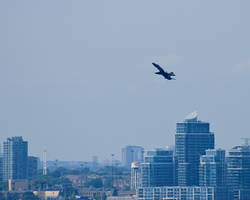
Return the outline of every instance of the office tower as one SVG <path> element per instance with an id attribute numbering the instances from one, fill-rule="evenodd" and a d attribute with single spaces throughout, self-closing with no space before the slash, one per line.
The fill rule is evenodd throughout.
<path id="1" fill-rule="evenodd" d="M 28 173 L 27 171 L 28 175 L 28 178 L 31 179 L 35 178 L 37 177 L 38 169 L 38 157 L 30 156 L 28 156 Z"/>
<path id="2" fill-rule="evenodd" d="M 200 161 L 200 174 L 199 178 L 200 182 L 199 181 L 200 186 L 225 186 L 226 182 L 226 167 L 225 154 L 225 150 L 219 149 L 207 149 L 205 155 L 201 156 Z"/>
<path id="3" fill-rule="evenodd" d="M 2 155 L 2 145 L 0 143 L 0 158 Z"/>
<path id="4" fill-rule="evenodd" d="M 3 173 L 3 160 L 2 151 L 2 147 L 0 143 L 0 184 L 2 182 L 3 178 L 2 173 L 3 175 L 2 171 Z"/>
<path id="5" fill-rule="evenodd" d="M 141 168 L 141 183 L 142 187 L 150 187 L 169 186 L 173 186 L 174 184 L 174 163 L 173 150 L 163 149 L 156 149 L 152 151 L 147 151 L 147 152 L 144 158 L 144 162 L 140 164 Z"/>
<path id="6" fill-rule="evenodd" d="M 210 132 L 210 126 L 208 122 L 203 122 L 198 120 L 197 112 L 193 112 L 182 122 L 178 122 L 176 125 L 175 144 L 177 164 L 177 175 L 178 185 L 183 186 L 194 186 L 199 184 L 199 172 L 200 156 L 205 154 L 205 150 L 210 149 L 214 149 L 214 134 Z"/>
<path id="7" fill-rule="evenodd" d="M 27 141 L 23 141 L 23 137 L 14 137 L 6 139 L 8 140 L 4 142 L 3 147 L 3 180 L 6 181 L 10 179 L 23 179 L 27 178 L 27 171 L 28 151 L 28 143 Z"/>
<path id="8" fill-rule="evenodd" d="M 207 151 L 206 149 L 206 154 L 201 156 L 200 161 L 199 182 L 200 186 L 207 186 L 214 187 L 215 189 L 215 199 L 222 200 L 227 200 L 228 195 L 227 191 L 226 182 L 226 167 L 227 169 L 225 155 L 225 150 L 219 149 L 208 149 Z"/>
<path id="9" fill-rule="evenodd" d="M 4 157 L 0 156 L 0 184 L 2 182 L 3 178 L 3 172 L 2 174 L 3 170 L 3 158 Z"/>
<path id="10" fill-rule="evenodd" d="M 140 163 L 138 162 L 132 162 L 131 167 L 131 190 L 135 190 L 139 187 L 141 186 L 141 178 L 140 167 Z"/>
<path id="11" fill-rule="evenodd" d="M 94 169 L 96 169 L 97 168 L 99 164 L 98 163 L 98 156 L 92 156 L 92 166 L 90 166 Z"/>
<path id="12" fill-rule="evenodd" d="M 127 168 L 130 169 L 132 161 L 133 162 L 142 162 L 143 160 L 144 148 L 139 146 L 127 146 L 122 149 L 122 165 Z"/>
<path id="13" fill-rule="evenodd" d="M 227 179 L 228 187 L 230 192 L 230 200 L 240 199 L 241 200 L 249 200 L 250 198 L 250 146 L 248 145 L 243 145 L 241 146 L 237 146 L 231 149 L 228 154 L 227 161 L 227 167 L 228 175 Z"/>

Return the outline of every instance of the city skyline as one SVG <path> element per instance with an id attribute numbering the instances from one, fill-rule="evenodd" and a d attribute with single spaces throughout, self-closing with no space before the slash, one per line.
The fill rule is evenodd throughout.
<path id="1" fill-rule="evenodd" d="M 214 133 L 210 131 L 210 124 L 199 119 L 197 112 L 192 112 L 180 122 L 176 122 L 175 147 L 159 148 L 144 152 L 144 148 L 139 146 L 127 146 L 122 149 L 123 158 L 122 163 L 115 163 L 113 156 L 110 164 L 106 165 L 98 164 L 98 158 L 93 156 L 93 163 L 82 162 L 80 163 L 55 162 L 51 163 L 47 173 L 47 163 L 45 173 L 41 174 L 42 169 L 38 170 L 39 158 L 28 155 L 28 141 L 24 141 L 22 136 L 7 138 L 3 145 L 4 150 L 0 160 L 0 177 L 3 185 L 8 186 L 8 190 L 14 193 L 18 190 L 23 197 L 26 191 L 30 190 L 33 195 L 37 195 L 35 189 L 40 188 L 44 193 L 44 183 L 52 179 L 48 177 L 54 177 L 54 181 L 63 181 L 59 176 L 64 175 L 71 177 L 72 183 L 69 178 L 64 179 L 67 187 L 72 186 L 72 188 L 82 185 L 78 190 L 84 189 L 90 195 L 91 190 L 102 187 L 103 193 L 105 188 L 103 184 L 112 189 L 118 188 L 121 189 L 126 188 L 126 193 L 136 194 L 136 196 L 126 196 L 132 200 L 136 199 L 143 200 L 160 200 L 167 196 L 174 199 L 197 199 L 222 200 L 240 199 L 248 200 L 250 192 L 250 146 L 249 144 L 250 138 L 242 138 L 246 142 L 242 145 L 233 146 L 226 155 L 226 151 L 222 149 L 214 149 L 215 140 Z M 45 188 L 60 188 L 65 187 L 62 185 L 52 184 L 48 184 Z M 103 179 L 108 176 L 112 180 L 110 185 Z M 10 195 L 9 193 L 1 191 L 1 195 Z M 92 177 L 89 181 L 87 180 L 88 174 Z M 130 171 L 130 182 L 128 176 Z M 42 185 L 37 187 L 37 183 Z M 28 187 L 29 183 L 32 189 Z M 118 177 L 121 179 L 117 182 Z"/>
<path id="2" fill-rule="evenodd" d="M 126 168 L 130 168 L 131 163 L 135 161 L 138 162 L 142 162 L 142 157 L 145 157 L 148 152 L 153 152 L 157 150 L 161 150 L 167 151 L 168 149 L 178 154 L 178 150 L 176 152 L 176 145 L 174 140 L 173 143 L 168 145 L 162 146 L 158 146 L 156 145 L 151 148 L 146 149 L 144 146 L 140 146 L 135 144 L 133 145 L 127 145 L 120 148 L 120 154 L 113 154 L 107 155 L 107 158 L 99 160 L 99 155 L 91 155 L 91 160 L 59 160 L 62 161 L 88 162 L 97 162 L 92 159 L 98 159 L 100 164 L 109 165 L 114 161 L 119 161 L 121 166 Z M 250 138 L 240 138 L 241 142 L 232 146 L 227 149 L 219 148 L 214 146 L 216 139 L 214 132 L 210 132 L 210 123 L 208 122 L 198 120 L 198 115 L 197 111 L 195 111 L 190 113 L 185 117 L 183 121 L 176 121 L 176 134 L 178 135 L 179 133 L 183 134 L 186 130 L 188 134 L 195 130 L 195 134 L 199 130 L 202 130 L 201 134 L 204 134 L 207 130 L 210 136 L 211 133 L 210 139 L 206 139 L 211 142 L 202 144 L 208 147 L 205 149 L 211 150 L 215 149 L 216 150 L 223 150 L 229 152 L 234 147 L 242 145 L 246 145 L 250 142 Z M 3 143 L 0 143 L 0 151 L 3 157 L 4 147 L 4 140 Z M 47 155 L 47 151 L 48 150 L 44 149 L 40 156 L 37 156 L 42 163 L 43 160 L 43 155 L 45 150 Z M 5 139 L 9 140 L 12 138 L 22 138 L 22 136 L 11 136 Z M 198 124 L 197 127 L 185 125 L 191 123 Z M 55 160 L 51 159 L 52 160 L 47 159 L 47 161 L 52 162 L 58 162 L 58 159 Z M 30 153 L 34 155 L 33 152 L 29 151 L 26 153 Z M 200 129 L 199 123 L 203 125 Z M 29 140 L 29 146 L 31 142 Z M 180 137 L 177 141 L 181 139 Z"/>
<path id="3" fill-rule="evenodd" d="M 175 123 L 192 111 L 197 110 L 204 121 L 210 121 L 212 131 L 216 132 L 216 148 L 229 149 L 236 144 L 241 144 L 240 137 L 248 137 L 249 133 L 248 121 L 250 110 L 249 104 L 250 100 L 250 41 L 249 12 L 250 2 L 229 0 L 202 2 L 194 0 L 180 2 L 170 1 L 146 2 L 142 0 L 121 2 L 110 0 L 96 3 L 92 1 L 45 0 L 37 2 L 29 0 L 25 1 L 0 1 L 0 25 L 3 29 L 0 33 L 0 88 L 1 92 L 0 105 L 0 143 L 10 136 L 21 135 L 31 144 L 29 148 L 33 155 L 41 157 L 43 150 L 47 150 L 48 160 L 91 160 L 92 155 L 98 155 L 100 160 L 111 159 L 111 153 L 120 159 L 120 148 L 129 144 L 142 146 L 146 149 L 170 145 L 174 142 Z M 151 62 L 158 63 L 165 69 L 176 74 L 176 81 L 167 81 L 154 74 L 155 69 Z"/>
<path id="4" fill-rule="evenodd" d="M 210 126 L 209 122 L 200 121 L 196 112 L 190 114 L 181 122 L 176 122 L 175 146 L 175 150 L 157 149 L 154 151 L 149 151 L 144 156 L 144 162 L 138 164 L 137 168 L 133 169 L 133 163 L 131 166 L 131 180 L 133 185 L 137 192 L 137 198 L 143 200 L 181 199 L 190 200 L 194 199 L 201 200 L 248 200 L 250 196 L 250 148 L 249 144 L 250 138 L 244 138 L 245 144 L 236 146 L 229 150 L 227 156 L 225 150 L 221 149 L 215 149 L 214 145 L 215 141 L 214 133 L 210 131 Z"/>

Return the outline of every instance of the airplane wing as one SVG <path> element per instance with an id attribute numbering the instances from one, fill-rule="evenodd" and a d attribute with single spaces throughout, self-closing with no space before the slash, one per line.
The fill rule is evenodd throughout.
<path id="1" fill-rule="evenodd" d="M 165 73 L 163 69 L 157 64 L 156 63 L 152 63 L 161 73 Z"/>

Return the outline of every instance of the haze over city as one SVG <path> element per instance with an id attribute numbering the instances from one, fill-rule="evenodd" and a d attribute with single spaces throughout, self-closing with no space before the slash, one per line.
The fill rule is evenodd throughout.
<path id="1" fill-rule="evenodd" d="M 174 144 L 174 137 L 176 122 L 181 121 L 192 111 L 198 111 L 200 120 L 211 122 L 211 131 L 215 132 L 216 146 L 228 149 L 241 143 L 240 138 L 249 136 L 250 90 L 250 43 L 249 10 L 250 2 L 229 0 L 202 2 L 197 0 L 185 1 L 109 1 L 78 1 L 50 0 L 36 1 L 27 0 L 23 1 L 0 1 L 0 88 L 1 92 L 0 105 L 0 141 L 4 140 L 8 137 L 20 135 L 29 142 L 29 152 L 41 157 L 43 149 L 47 149 L 48 160 L 90 160 L 93 155 L 97 155 L 100 159 L 110 159 L 112 152 L 119 160 L 122 147 L 129 144 L 142 146 L 146 149 Z M 156 75 L 152 62 L 160 63 L 166 70 L 175 72 L 177 81 L 168 81 Z"/>

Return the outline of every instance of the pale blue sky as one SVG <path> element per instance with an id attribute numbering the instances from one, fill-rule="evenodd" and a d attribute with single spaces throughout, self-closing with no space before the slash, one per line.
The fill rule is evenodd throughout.
<path id="1" fill-rule="evenodd" d="M 93 155 L 99 156 L 100 160 L 110 157 L 110 153 L 115 153 L 117 158 L 120 158 L 120 149 L 127 144 L 144 146 L 146 149 L 174 144 L 175 123 L 182 120 L 188 113 L 197 110 L 202 120 L 211 122 L 211 128 L 215 133 L 217 146 L 227 149 L 241 143 L 240 137 L 250 137 L 250 105 L 250 28 L 249 24 L 250 14 L 250 1 L 220 0 L 201 1 L 197 0 L 182 1 L 114 0 L 97 1 L 93 0 L 22 0 L 0 1 L 0 126 L 0 142 L 11 136 L 21 135 L 28 141 L 31 154 L 41 156 L 42 150 L 46 146 L 49 160 L 90 160 Z M 156 75 L 152 62 L 158 62 L 168 70 L 176 73 L 177 81 L 167 81 Z"/>

